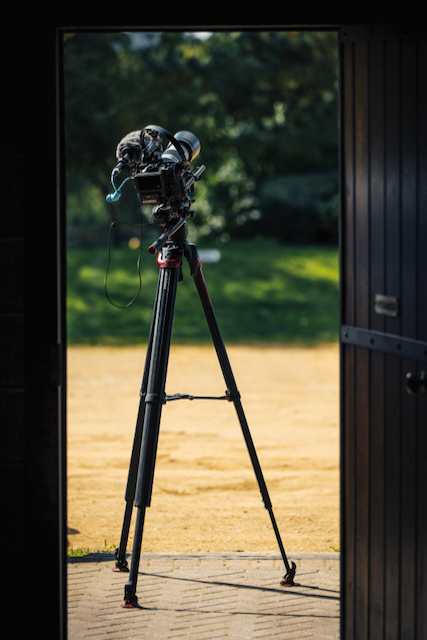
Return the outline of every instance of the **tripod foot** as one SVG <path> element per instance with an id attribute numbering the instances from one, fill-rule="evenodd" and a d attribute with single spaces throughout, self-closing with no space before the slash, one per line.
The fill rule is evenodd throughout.
<path id="1" fill-rule="evenodd" d="M 114 572 L 129 572 L 128 563 L 126 559 L 120 560 L 119 555 L 119 549 L 118 547 L 115 551 L 116 562 L 114 568 L 111 570 Z"/>
<path id="2" fill-rule="evenodd" d="M 291 562 L 292 567 L 291 568 L 285 575 L 281 582 L 280 583 L 281 586 L 295 586 L 294 579 L 295 574 L 296 570 L 296 566 L 294 562 Z"/>
<path id="3" fill-rule="evenodd" d="M 128 564 L 127 561 L 124 561 L 124 563 L 117 561 L 115 564 L 115 565 L 112 570 L 114 572 L 129 572 Z"/>
<path id="4" fill-rule="evenodd" d="M 135 595 L 128 599 L 125 599 L 125 601 L 121 606 L 121 608 L 137 608 L 141 609 L 142 608 L 138 603 L 138 599 L 136 595 Z"/>
<path id="5" fill-rule="evenodd" d="M 120 606 L 123 608 L 142 608 L 138 603 L 138 599 L 135 593 L 135 582 L 130 581 L 125 584 L 124 597 L 124 603 Z"/>

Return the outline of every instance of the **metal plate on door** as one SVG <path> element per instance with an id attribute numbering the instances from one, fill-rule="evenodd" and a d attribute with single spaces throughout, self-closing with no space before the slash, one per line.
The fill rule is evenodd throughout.
<path id="1" fill-rule="evenodd" d="M 400 311 L 399 304 L 399 300 L 397 297 L 382 295 L 384 294 L 375 294 L 375 312 L 378 314 L 396 317 L 398 316 Z"/>

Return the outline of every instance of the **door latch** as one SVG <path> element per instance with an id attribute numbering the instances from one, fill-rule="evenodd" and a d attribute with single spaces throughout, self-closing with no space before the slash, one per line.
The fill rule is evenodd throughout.
<path id="1" fill-rule="evenodd" d="M 409 371 L 406 375 L 406 389 L 409 394 L 415 394 L 419 389 L 422 394 L 426 394 L 427 384 L 427 377 L 426 372 L 423 371 L 418 375 Z"/>

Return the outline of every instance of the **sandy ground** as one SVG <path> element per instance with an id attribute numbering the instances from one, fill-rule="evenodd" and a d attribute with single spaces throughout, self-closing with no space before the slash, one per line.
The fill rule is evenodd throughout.
<path id="1" fill-rule="evenodd" d="M 286 552 L 332 552 L 339 547 L 339 369 L 337 344 L 313 348 L 253 347 L 227 347 L 228 353 Z M 237 552 L 278 552 L 276 539 L 263 504 L 233 404 L 226 401 L 180 401 L 166 403 L 163 409 L 151 507 L 147 509 L 142 553 Z M 125 503 L 124 498 L 145 357 L 145 348 L 71 347 L 68 351 L 68 511 L 69 545 L 74 548 L 101 550 L 119 545 Z M 222 395 L 226 388 L 213 347 L 172 347 L 166 388 L 167 394 Z M 132 548 L 134 518 L 130 530 L 128 550 Z"/>

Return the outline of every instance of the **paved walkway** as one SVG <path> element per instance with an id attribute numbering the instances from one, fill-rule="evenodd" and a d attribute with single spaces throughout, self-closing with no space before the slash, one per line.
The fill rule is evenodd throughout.
<path id="1" fill-rule="evenodd" d="M 298 565 L 294 587 L 280 587 L 280 581 L 285 573 L 282 559 L 277 556 L 257 556 L 248 554 L 184 556 L 142 556 L 140 560 L 137 593 L 141 609 L 122 609 L 124 589 L 129 574 L 111 572 L 115 560 L 111 554 L 93 554 L 80 559 L 70 559 L 68 566 L 68 636 L 70 640 L 112 638 L 116 640 L 147 638 L 194 638 L 198 640 L 272 638 L 276 639 L 313 638 L 318 640 L 339 639 L 340 577 L 338 554 L 327 555 L 309 554 L 288 557 Z"/>

